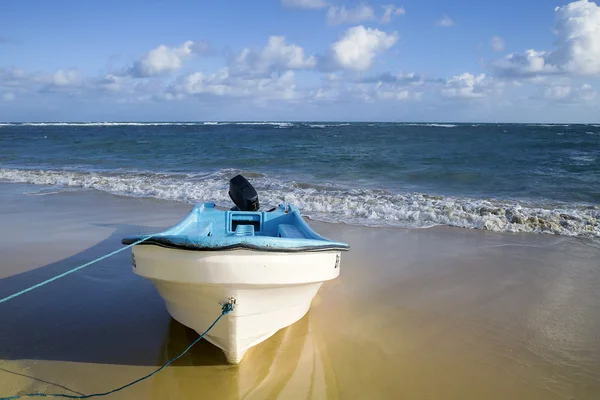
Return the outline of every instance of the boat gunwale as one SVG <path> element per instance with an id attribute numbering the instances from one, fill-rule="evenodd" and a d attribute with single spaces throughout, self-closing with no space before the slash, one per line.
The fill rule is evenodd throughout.
<path id="1" fill-rule="evenodd" d="M 198 243 L 175 243 L 167 239 L 163 240 L 159 237 L 152 237 L 135 246 L 146 245 L 152 245 L 165 248 L 192 251 L 216 251 L 239 250 L 248 250 L 266 252 L 281 252 L 285 253 L 308 252 L 333 251 L 348 251 L 350 246 L 332 242 L 321 245 L 315 245 L 296 247 L 283 247 L 263 245 L 257 245 L 246 243 L 237 243 L 228 245 L 210 246 Z M 122 244 L 126 245 L 130 245 L 144 238 L 143 235 L 129 237 L 122 239 Z"/>

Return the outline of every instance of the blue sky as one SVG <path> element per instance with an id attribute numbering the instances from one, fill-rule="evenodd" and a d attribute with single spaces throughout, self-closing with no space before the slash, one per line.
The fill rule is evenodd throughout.
<path id="1" fill-rule="evenodd" d="M 492 2 L 470 1 L 345 1 L 341 0 L 201 1 L 104 1 L 100 2 L 7 0 L 0 10 L 0 121 L 247 120 L 369 120 L 408 121 L 600 122 L 600 96 L 595 95 L 600 85 L 600 6 L 589 0 L 549 2 L 545 0 Z"/>

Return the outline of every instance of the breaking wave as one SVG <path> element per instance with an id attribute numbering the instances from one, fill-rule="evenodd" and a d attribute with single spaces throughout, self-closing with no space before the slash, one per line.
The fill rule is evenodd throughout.
<path id="1" fill-rule="evenodd" d="M 459 126 L 455 124 L 454 124 L 432 123 L 404 123 L 399 125 L 410 126 L 427 127 L 431 127 L 452 128 Z"/>
<path id="2" fill-rule="evenodd" d="M 295 125 L 295 124 L 288 122 L 269 122 L 266 121 L 262 122 L 236 122 L 232 124 L 239 125 L 269 125 L 279 127 L 290 127 Z"/>
<path id="3" fill-rule="evenodd" d="M 570 124 L 526 124 L 526 126 L 531 127 L 568 127 L 572 125 Z"/>
<path id="4" fill-rule="evenodd" d="M 313 128 L 322 128 L 335 127 L 348 126 L 352 124 L 348 123 L 330 124 L 310 124 L 309 122 L 308 127 Z"/>
<path id="5" fill-rule="evenodd" d="M 285 122 L 263 121 L 205 121 L 201 122 L 34 122 L 12 123 L 0 123 L 0 126 L 7 126 L 16 127 L 20 126 L 27 127 L 105 127 L 132 126 L 221 126 L 225 125 L 270 126 L 277 128 L 299 127 L 306 126 L 312 128 L 320 128 L 350 126 L 351 123 L 304 122 Z M 399 126 L 432 127 L 447 128 L 453 128 L 459 126 L 455 124 L 433 123 L 398 123 Z M 376 124 L 371 124 L 368 126 L 373 126 Z"/>
<path id="6" fill-rule="evenodd" d="M 47 126 L 67 126 L 82 127 L 105 126 L 109 127 L 114 126 L 186 126 L 197 125 L 197 123 L 189 122 L 176 122 L 178 123 L 170 122 L 40 122 L 38 123 L 21 123 L 7 124 L 13 126 L 36 126 L 40 127 Z"/>
<path id="7" fill-rule="evenodd" d="M 304 215 L 314 219 L 329 222 L 341 222 L 373 226 L 393 226 L 420 228 L 443 225 L 500 232 L 529 232 L 600 238 L 600 207 L 588 205 L 554 204 L 444 196 L 435 196 L 419 193 L 395 194 L 380 190 L 352 189 L 339 186 L 286 181 L 258 173 L 228 169 L 223 169 L 211 174 L 169 174 L 145 172 L 83 172 L 56 170 L 0 169 L 0 181 L 44 185 L 54 188 L 76 188 L 93 189 L 123 196 L 148 197 L 185 202 L 212 201 L 221 206 L 229 207 L 231 203 L 228 193 L 228 179 L 238 173 L 244 173 L 252 182 L 259 192 L 263 206 L 271 206 L 286 202 L 297 205 Z"/>
<path id="8" fill-rule="evenodd" d="M 255 125 L 259 126 L 288 127 L 297 126 L 293 123 L 289 122 L 270 122 L 266 121 L 262 122 L 228 122 L 206 121 L 204 122 L 38 122 L 16 123 L 2 123 L 0 126 L 16 126 L 43 127 L 47 126 L 82 127 L 95 127 L 136 126 L 210 126 L 233 125 Z"/>

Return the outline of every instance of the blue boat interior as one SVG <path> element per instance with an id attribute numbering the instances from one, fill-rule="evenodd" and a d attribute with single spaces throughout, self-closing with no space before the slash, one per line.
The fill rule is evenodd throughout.
<path id="1" fill-rule="evenodd" d="M 280 205 L 272 211 L 258 211 L 220 210 L 216 208 L 214 203 L 208 202 L 195 205 L 191 211 L 181 222 L 169 229 L 153 236 L 141 244 L 153 245 L 192 250 L 223 250 L 241 248 L 265 251 L 305 251 L 348 250 L 349 246 L 345 243 L 332 241 L 316 233 L 303 219 L 297 207 L 290 205 Z M 144 234 L 123 239 L 123 244 L 131 244 L 143 238 Z"/>

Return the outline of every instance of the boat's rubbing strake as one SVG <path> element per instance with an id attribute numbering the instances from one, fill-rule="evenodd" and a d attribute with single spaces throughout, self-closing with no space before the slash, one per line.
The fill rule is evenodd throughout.
<path id="1" fill-rule="evenodd" d="M 154 245 L 167 248 L 196 251 L 215 251 L 238 250 L 247 250 L 267 252 L 277 252 L 292 253 L 299 252 L 338 251 L 345 251 L 349 250 L 348 246 L 335 243 L 335 242 L 302 246 L 290 247 L 266 244 L 264 245 L 258 245 L 250 243 L 238 242 L 230 244 L 211 244 L 194 242 L 179 240 L 181 238 L 172 238 L 155 236 L 139 244 L 140 245 Z M 141 236 L 131 236 L 123 239 L 121 243 L 127 245 L 137 242 Z"/>

